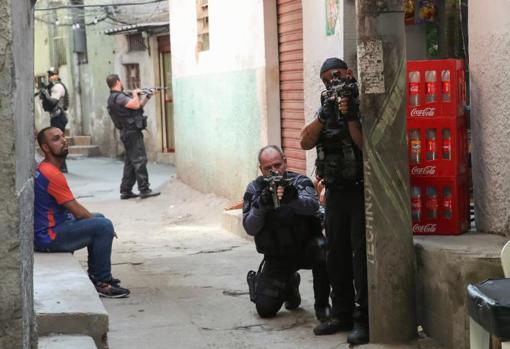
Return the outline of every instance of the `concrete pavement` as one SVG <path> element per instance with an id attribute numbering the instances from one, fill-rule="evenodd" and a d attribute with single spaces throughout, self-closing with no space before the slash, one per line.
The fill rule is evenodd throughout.
<path id="1" fill-rule="evenodd" d="M 221 228 L 222 211 L 229 203 L 224 198 L 198 192 L 175 179 L 173 167 L 158 165 L 157 170 L 149 169 L 152 184 L 161 177 L 162 195 L 156 198 L 119 200 L 117 194 L 122 164 L 108 159 L 85 159 L 69 162 L 70 172 L 68 176 L 71 190 L 84 196 L 81 200 L 89 210 L 104 214 L 114 222 L 119 239 L 114 241 L 112 262 L 114 276 L 122 279 L 122 285 L 131 289 L 131 297 L 124 299 L 103 299 L 110 321 L 109 343 L 111 349 L 131 349 L 268 348 L 282 349 L 287 348 L 347 348 L 345 333 L 328 336 L 313 336 L 312 329 L 317 323 L 314 316 L 311 271 L 302 271 L 301 291 L 303 302 L 297 311 L 282 310 L 275 319 L 260 319 L 248 297 L 246 275 L 249 269 L 256 269 L 261 259 L 252 242 L 229 233 Z M 405 346 L 362 346 L 359 348 L 419 348 L 417 343 Z M 85 266 L 86 252 L 82 250 L 76 254 Z M 79 174 L 73 172 L 79 167 Z"/>

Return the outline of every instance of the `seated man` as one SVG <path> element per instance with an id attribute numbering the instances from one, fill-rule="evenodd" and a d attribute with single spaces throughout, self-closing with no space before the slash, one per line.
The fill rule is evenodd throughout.
<path id="1" fill-rule="evenodd" d="M 284 302 L 287 309 L 291 310 L 299 307 L 301 300 L 299 290 L 300 276 L 296 270 L 312 268 L 316 316 L 321 322 L 326 321 L 329 315 L 329 282 L 327 276 L 325 257 L 325 240 L 321 232 L 320 221 L 314 216 L 319 207 L 317 194 L 311 181 L 308 177 L 287 171 L 287 164 L 285 156 L 279 147 L 271 145 L 261 149 L 259 153 L 259 164 L 262 175 L 248 185 L 244 198 L 243 213 L 243 226 L 249 235 L 254 236 L 257 252 L 264 254 L 263 265 L 256 276 L 250 271 L 248 278 L 251 300 L 255 303 L 258 314 L 262 317 L 274 317 Z M 279 185 L 270 183 L 271 176 L 283 176 Z"/>
<path id="2" fill-rule="evenodd" d="M 88 252 L 88 274 L 100 296 L 111 298 L 119 298 L 126 297 L 131 292 L 127 289 L 120 287 L 120 280 L 113 278 L 111 272 L 111 258 L 112 242 L 115 234 L 112 222 L 100 214 L 92 214 L 77 201 L 70 190 L 65 177 L 59 169 L 64 161 L 68 153 L 68 146 L 63 132 L 55 127 L 48 127 L 41 130 L 37 136 L 37 141 L 44 155 L 44 160 L 36 167 L 34 191 L 35 196 L 34 209 L 34 243 L 36 251 L 47 252 L 72 252 L 87 246 Z"/>

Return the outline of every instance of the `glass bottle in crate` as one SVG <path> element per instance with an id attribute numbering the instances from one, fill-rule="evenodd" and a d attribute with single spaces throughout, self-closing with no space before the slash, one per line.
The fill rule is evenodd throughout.
<path id="1" fill-rule="evenodd" d="M 412 221 L 416 221 L 417 222 L 421 220 L 421 213 L 422 209 L 421 198 L 421 191 L 420 187 L 414 185 L 411 189 L 411 207 Z"/>
<path id="2" fill-rule="evenodd" d="M 431 103 L 436 102 L 436 79 L 437 81 L 436 75 L 436 71 L 434 70 L 432 71 L 426 71 L 425 73 L 426 89 L 426 95 L 425 99 L 427 103 Z"/>
<path id="3" fill-rule="evenodd" d="M 441 74 L 441 80 L 442 98 L 443 102 L 450 102 L 451 100 L 451 92 L 450 75 L 450 71 L 448 70 L 443 70 Z"/>
<path id="4" fill-rule="evenodd" d="M 451 150 L 451 134 L 450 129 L 443 129 L 442 132 L 442 158 L 445 160 L 450 160 L 452 159 Z"/>
<path id="5" fill-rule="evenodd" d="M 452 193 L 450 187 L 445 187 L 443 191 L 443 217 L 446 219 L 451 219 L 452 217 L 453 203 Z"/>
<path id="6" fill-rule="evenodd" d="M 413 71 L 409 73 L 409 96 L 410 94 L 409 104 L 412 106 L 418 106 L 420 103 L 419 97 L 420 87 L 419 89 L 420 83 L 420 72 L 418 71 Z"/>
<path id="7" fill-rule="evenodd" d="M 421 147 L 420 130 L 418 129 L 411 129 L 410 132 L 410 163 L 413 164 L 420 164 L 421 160 Z"/>
<path id="8" fill-rule="evenodd" d="M 427 129 L 426 132 L 426 140 L 427 144 L 426 159 L 429 161 L 438 159 L 437 158 L 436 137 L 436 129 Z"/>
<path id="9" fill-rule="evenodd" d="M 427 218 L 430 219 L 437 219 L 438 203 L 437 193 L 437 189 L 436 188 L 432 186 L 428 186 L 426 189 L 426 204 Z"/>

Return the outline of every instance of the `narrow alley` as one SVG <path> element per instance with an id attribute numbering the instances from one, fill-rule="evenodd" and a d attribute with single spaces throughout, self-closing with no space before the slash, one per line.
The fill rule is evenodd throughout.
<path id="1" fill-rule="evenodd" d="M 316 337 L 311 331 L 316 324 L 313 307 L 311 271 L 302 271 L 301 293 L 303 298 L 302 305 L 297 311 L 290 312 L 283 309 L 273 321 L 259 318 L 252 303 L 248 299 L 246 276 L 248 270 L 257 268 L 261 258 L 252 242 L 238 237 L 220 228 L 222 209 L 230 203 L 215 195 L 198 193 L 175 178 L 173 166 L 149 165 L 152 185 L 163 191 L 161 196 L 145 200 L 118 200 L 118 186 L 122 165 L 119 161 L 103 158 L 90 158 L 81 160 L 69 161 L 70 172 L 67 176 L 75 195 L 91 211 L 103 213 L 113 221 L 119 238 L 114 243 L 112 262 L 114 275 L 122 280 L 122 284 L 131 289 L 132 294 L 126 299 L 102 299 L 109 314 L 110 330 L 108 334 L 110 349 L 225 348 L 346 348 L 346 334 Z M 86 250 L 77 253 L 81 261 L 85 262 Z"/>

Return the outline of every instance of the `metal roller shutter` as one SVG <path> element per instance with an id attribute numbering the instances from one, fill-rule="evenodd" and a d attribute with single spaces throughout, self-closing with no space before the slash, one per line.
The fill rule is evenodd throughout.
<path id="1" fill-rule="evenodd" d="M 304 125 L 304 93 L 303 70 L 303 33 L 302 10 L 301 0 L 277 0 L 279 55 L 280 76 L 281 122 L 282 148 L 287 158 L 289 170 L 305 174 L 306 166 L 305 152 L 301 149 L 299 142 L 299 134 Z"/>

